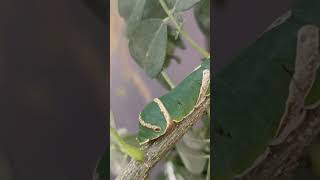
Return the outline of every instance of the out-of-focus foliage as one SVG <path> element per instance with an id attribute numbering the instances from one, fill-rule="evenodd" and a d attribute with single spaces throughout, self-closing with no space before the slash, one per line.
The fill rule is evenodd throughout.
<path id="1" fill-rule="evenodd" d="M 295 66 L 295 62 L 297 38 L 297 33 L 303 25 L 312 24 L 320 25 L 319 11 L 320 7 L 320 1 L 306 0 L 292 9 L 292 13 L 287 16 L 280 21 L 271 29 L 266 32 L 250 46 L 242 51 L 233 61 L 231 64 L 215 75 L 214 81 L 215 87 L 215 95 L 218 97 L 215 102 L 215 106 L 219 107 L 214 112 L 214 138 L 215 143 L 214 148 L 214 179 L 221 180 L 231 179 L 235 176 L 244 172 L 265 150 L 274 136 L 285 108 L 285 103 L 287 99 L 289 83 L 293 79 L 283 67 L 285 65 L 290 67 Z M 320 99 L 320 92 L 313 89 L 310 93 L 314 101 Z M 317 79 L 320 79 L 320 72 L 318 72 Z"/>

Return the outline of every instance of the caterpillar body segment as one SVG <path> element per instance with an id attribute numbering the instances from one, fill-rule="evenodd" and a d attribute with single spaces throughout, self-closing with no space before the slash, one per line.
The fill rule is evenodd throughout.
<path id="1" fill-rule="evenodd" d="M 165 134 L 169 127 L 173 123 L 178 123 L 185 119 L 187 116 L 193 112 L 194 108 L 201 104 L 205 97 L 210 95 L 210 59 L 207 59 L 202 62 L 202 64 L 198 67 L 177 86 L 166 94 L 156 99 L 145 106 L 144 110 L 140 113 L 139 118 L 139 127 L 138 140 L 140 144 L 144 144 L 152 140 L 156 139 Z"/>

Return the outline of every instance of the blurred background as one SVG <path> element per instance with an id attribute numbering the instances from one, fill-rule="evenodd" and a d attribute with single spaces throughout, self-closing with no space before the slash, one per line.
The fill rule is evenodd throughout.
<path id="1" fill-rule="evenodd" d="M 292 0 L 284 0 L 280 1 L 274 0 L 264 0 L 260 1 L 246 0 L 237 1 L 229 0 L 214 0 L 213 12 L 214 16 L 212 21 L 213 26 L 212 30 L 213 38 L 213 48 L 215 61 L 214 66 L 214 70 L 219 70 L 231 61 L 238 53 L 256 40 L 271 24 L 275 20 L 280 16 L 287 12 L 290 6 Z"/>
<path id="2" fill-rule="evenodd" d="M 214 10 L 214 16 L 212 20 L 213 24 L 213 47 L 215 63 L 214 64 L 214 70 L 217 71 L 221 70 L 226 65 L 232 61 L 235 56 L 239 54 L 240 51 L 255 41 L 271 24 L 275 20 L 286 12 L 294 1 L 290 0 L 285 0 L 281 1 L 275 0 L 254 1 L 250 0 L 235 1 L 229 0 L 215 0 Z M 320 138 L 318 138 L 307 148 L 303 157 L 303 162 L 296 172 L 294 180 L 320 180 Z"/>
<path id="3" fill-rule="evenodd" d="M 108 82 L 107 72 L 108 60 L 106 53 L 107 45 L 106 41 L 107 35 L 106 25 L 99 21 L 94 14 L 83 1 L 71 0 L 67 1 L 63 0 L 47 1 L 31 0 L 27 1 L 9 0 L 0 0 L 0 20 L 1 24 L 0 33 L 0 180 L 85 180 L 92 179 L 92 174 L 98 159 L 107 145 L 107 135 L 105 126 L 108 121 L 106 116 L 107 106 L 107 86 Z"/>

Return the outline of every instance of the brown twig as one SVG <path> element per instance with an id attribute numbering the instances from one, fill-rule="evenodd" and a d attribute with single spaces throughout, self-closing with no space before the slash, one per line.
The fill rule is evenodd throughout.
<path id="1" fill-rule="evenodd" d="M 199 104 L 189 116 L 181 122 L 179 123 L 173 128 L 160 138 L 148 145 L 145 149 L 145 159 L 142 163 L 134 160 L 131 160 L 125 169 L 124 169 L 122 174 L 115 179 L 118 180 L 143 180 L 149 175 L 149 171 L 154 167 L 157 162 L 164 157 L 167 153 L 182 137 L 204 114 L 210 102 L 210 96 L 206 96 L 200 105 Z"/>

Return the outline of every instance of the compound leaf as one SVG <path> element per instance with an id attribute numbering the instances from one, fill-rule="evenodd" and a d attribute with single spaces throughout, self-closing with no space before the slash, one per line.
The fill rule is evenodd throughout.
<path id="1" fill-rule="evenodd" d="M 146 72 L 149 77 L 153 78 L 157 76 L 162 70 L 165 59 L 166 54 L 167 42 L 167 26 L 162 19 L 148 19 L 141 22 L 129 38 L 129 47 L 130 53 L 134 59 L 142 69 Z"/>

